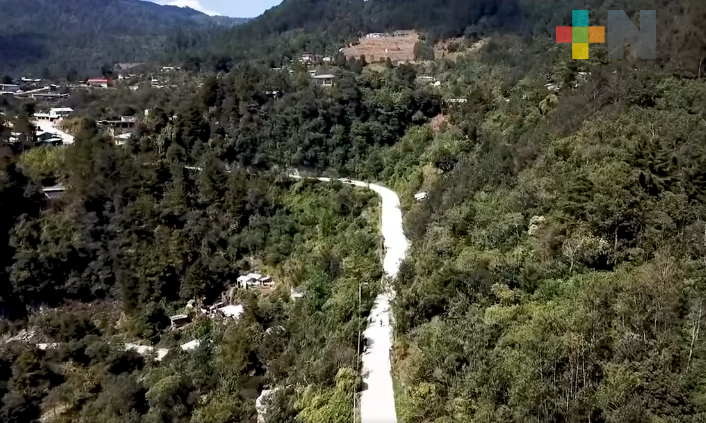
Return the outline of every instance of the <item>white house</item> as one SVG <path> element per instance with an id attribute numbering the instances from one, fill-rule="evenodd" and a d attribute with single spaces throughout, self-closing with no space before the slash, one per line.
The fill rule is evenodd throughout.
<path id="1" fill-rule="evenodd" d="M 0 91 L 5 92 L 10 92 L 14 93 L 20 91 L 20 86 L 15 84 L 0 84 Z"/>
<path id="2" fill-rule="evenodd" d="M 316 84 L 325 87 L 332 87 L 334 84 L 334 80 L 336 76 L 332 74 L 323 74 L 321 75 L 316 75 L 312 76 L 312 78 Z"/>
<path id="3" fill-rule="evenodd" d="M 247 276 L 241 276 L 237 278 L 237 282 L 239 287 L 246 288 L 250 284 L 251 280 L 252 279 Z"/>
<path id="4" fill-rule="evenodd" d="M 49 187 L 44 187 L 42 190 L 46 197 L 50 199 L 58 198 L 66 192 L 66 189 L 61 185 L 55 185 L 57 186 Z"/>
<path id="5" fill-rule="evenodd" d="M 70 108 L 51 108 L 48 113 L 35 113 L 34 117 L 39 120 L 52 121 L 52 122 L 63 118 L 68 116 L 74 110 Z"/>
<path id="6" fill-rule="evenodd" d="M 416 194 L 414 196 L 417 201 L 420 202 L 428 198 L 428 193 L 426 192 L 420 192 Z"/>

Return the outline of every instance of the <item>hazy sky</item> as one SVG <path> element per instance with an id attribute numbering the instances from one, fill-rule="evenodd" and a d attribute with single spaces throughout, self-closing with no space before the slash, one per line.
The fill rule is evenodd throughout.
<path id="1" fill-rule="evenodd" d="M 211 15 L 221 15 L 235 17 L 254 17 L 260 15 L 266 10 L 280 3 L 283 0 L 152 0 L 161 4 L 167 4 L 179 6 L 187 6 Z"/>

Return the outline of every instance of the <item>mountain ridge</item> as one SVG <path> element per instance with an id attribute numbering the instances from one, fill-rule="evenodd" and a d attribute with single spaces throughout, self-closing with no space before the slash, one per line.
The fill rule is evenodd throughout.
<path id="1" fill-rule="evenodd" d="M 243 23 L 246 19 L 209 16 L 194 9 L 175 6 L 166 6 L 140 0 L 73 0 L 69 2 L 56 2 L 52 0 L 0 0 L 0 54 L 0 71 L 15 73 L 41 73 L 46 67 L 53 75 L 70 69 L 90 73 L 94 72 L 106 63 L 140 61 L 159 56 L 168 44 L 175 31 L 185 31 L 196 32 Z"/>

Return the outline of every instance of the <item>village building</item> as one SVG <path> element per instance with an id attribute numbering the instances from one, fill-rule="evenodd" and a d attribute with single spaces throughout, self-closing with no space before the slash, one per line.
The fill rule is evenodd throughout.
<path id="1" fill-rule="evenodd" d="M 50 187 L 44 187 L 42 190 L 46 197 L 50 199 L 55 199 L 59 197 L 64 194 L 66 190 L 61 184 Z"/>
<path id="2" fill-rule="evenodd" d="M 21 88 L 20 87 L 19 85 L 13 84 L 0 84 L 0 91 L 8 93 L 12 93 L 19 92 Z"/>
<path id="3" fill-rule="evenodd" d="M 336 76 L 332 74 L 323 74 L 319 75 L 313 75 L 312 78 L 314 80 L 315 84 L 324 87 L 331 87 L 334 85 L 334 81 L 336 77 Z"/>
<path id="4" fill-rule="evenodd" d="M 40 120 L 53 122 L 64 118 L 70 115 L 74 110 L 70 108 L 51 108 L 48 113 L 44 113 L 40 112 L 34 114 L 35 119 Z"/>
<path id="5" fill-rule="evenodd" d="M 275 285 L 275 284 L 271 276 L 264 276 L 260 274 L 256 273 L 250 273 L 250 274 L 238 277 L 237 280 L 237 286 L 246 289 L 252 287 L 271 287 Z"/>
<path id="6" fill-rule="evenodd" d="M 44 101 L 59 100 L 68 98 L 68 94 L 45 92 L 28 92 L 26 93 L 17 93 L 16 96 L 26 97 L 37 100 L 46 100 Z"/>
<path id="7" fill-rule="evenodd" d="M 191 319 L 186 315 L 181 314 L 179 315 L 171 316 L 170 318 L 171 322 L 171 326 L 173 329 L 182 327 L 186 325 L 191 322 Z"/>
<path id="8" fill-rule="evenodd" d="M 421 202 L 429 197 L 427 192 L 420 192 L 414 195 L 416 201 Z"/>
<path id="9" fill-rule="evenodd" d="M 316 59 L 316 55 L 312 53 L 306 52 L 301 55 L 300 61 L 304 63 L 313 63 Z"/>
<path id="10" fill-rule="evenodd" d="M 106 78 L 92 78 L 87 80 L 86 84 L 91 87 L 98 88 L 107 88 L 111 86 L 112 85 L 112 81 L 110 79 Z"/>
<path id="11" fill-rule="evenodd" d="M 127 130 L 132 129 L 136 126 L 137 121 L 136 117 L 132 116 L 123 116 L 118 120 L 102 120 L 97 122 L 98 125 L 109 128 L 121 130 Z"/>

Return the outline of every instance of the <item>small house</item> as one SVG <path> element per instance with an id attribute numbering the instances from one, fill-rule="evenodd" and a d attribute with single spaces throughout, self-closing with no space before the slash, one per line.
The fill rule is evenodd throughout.
<path id="1" fill-rule="evenodd" d="M 182 327 L 186 325 L 191 321 L 189 317 L 189 316 L 181 314 L 179 315 L 171 316 L 170 319 L 172 328 L 178 328 Z"/>
<path id="2" fill-rule="evenodd" d="M 301 55 L 301 62 L 306 63 L 311 63 L 315 61 L 317 59 L 316 58 L 315 54 L 307 52 L 306 52 Z"/>
<path id="3" fill-rule="evenodd" d="M 324 87 L 331 87 L 334 85 L 334 81 L 336 77 L 335 75 L 331 74 L 323 74 L 319 75 L 313 75 L 312 78 L 316 84 L 317 85 Z"/>
<path id="4" fill-rule="evenodd" d="M 237 278 L 237 280 L 238 286 L 242 288 L 247 288 L 251 281 L 251 278 L 247 276 L 241 276 Z"/>
<path id="5" fill-rule="evenodd" d="M 414 195 L 415 199 L 417 202 L 421 202 L 428 198 L 428 193 L 426 192 L 420 192 Z"/>
<path id="6" fill-rule="evenodd" d="M 87 80 L 86 84 L 91 87 L 98 88 L 107 88 L 112 85 L 110 79 L 106 78 L 92 78 Z"/>
<path id="7" fill-rule="evenodd" d="M 0 91 L 4 92 L 15 93 L 20 91 L 20 86 L 15 84 L 0 84 Z"/>
<path id="8" fill-rule="evenodd" d="M 262 275 L 257 273 L 251 273 L 247 275 L 246 276 L 256 281 L 259 281 L 262 277 Z"/>
<path id="9" fill-rule="evenodd" d="M 72 113 L 74 109 L 66 107 L 65 107 L 63 108 L 51 108 L 49 112 L 50 117 L 52 118 L 56 118 L 58 119 L 66 117 Z"/>
<path id="10" fill-rule="evenodd" d="M 42 190 L 46 197 L 50 199 L 54 199 L 59 197 L 65 193 L 66 189 L 61 185 L 55 185 L 57 186 L 48 187 L 44 187 Z"/>
<path id="11" fill-rule="evenodd" d="M 275 284 L 272 277 L 268 276 L 267 276 L 260 278 L 260 280 L 259 281 L 261 286 L 266 287 L 271 287 L 275 285 Z"/>
<path id="12" fill-rule="evenodd" d="M 46 112 L 39 112 L 34 114 L 34 118 L 38 120 L 53 122 L 66 117 L 72 113 L 74 109 L 68 108 L 51 108 L 48 113 Z"/>

